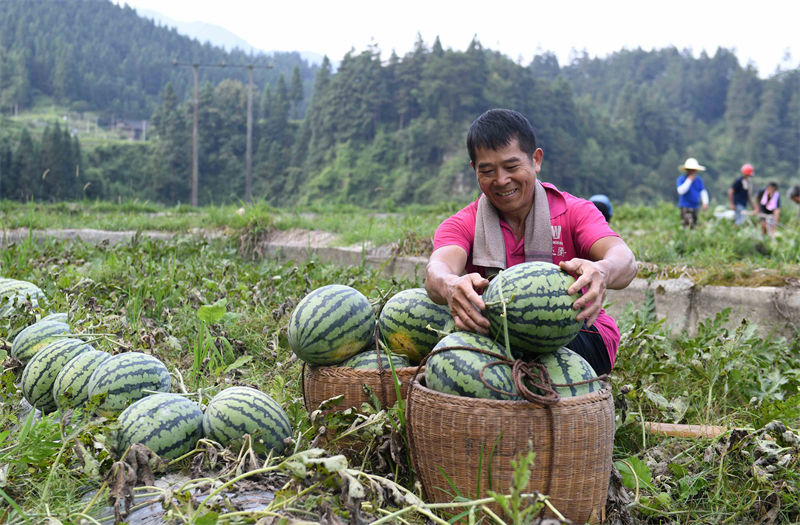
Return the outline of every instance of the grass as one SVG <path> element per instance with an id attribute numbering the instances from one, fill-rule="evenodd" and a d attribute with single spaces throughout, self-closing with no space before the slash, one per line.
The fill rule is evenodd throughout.
<path id="1" fill-rule="evenodd" d="M 340 414 L 311 422 L 303 406 L 299 364 L 289 351 L 286 328 L 293 306 L 312 289 L 332 283 L 353 286 L 375 302 L 392 295 L 386 291 L 416 287 L 422 283 L 386 279 L 368 268 L 329 266 L 313 260 L 297 264 L 250 258 L 240 240 L 259 228 L 268 229 L 281 220 L 299 221 L 301 217 L 258 205 L 239 216 L 232 207 L 197 210 L 170 209 L 176 218 L 202 216 L 221 226 L 228 210 L 235 214 L 223 237 L 154 241 L 142 236 L 118 245 L 91 245 L 80 242 L 26 240 L 0 251 L 1 275 L 37 283 L 51 300 L 50 311 L 68 311 L 75 332 L 107 334 L 92 344 L 105 351 L 141 350 L 160 358 L 197 400 L 204 400 L 229 384 L 251 385 L 271 395 L 286 411 L 296 431 L 288 457 L 255 465 L 242 456 L 204 444 L 190 457 L 174 461 L 170 468 L 215 479 L 216 486 L 242 486 L 250 481 L 276 487 L 276 499 L 261 513 L 240 513 L 217 503 L 200 508 L 187 491 L 160 492 L 169 515 L 178 523 L 251 523 L 268 516 L 315 520 L 328 509 L 344 519 L 358 511 L 392 520 L 400 516 L 412 523 L 441 520 L 439 511 L 419 500 L 396 429 L 403 429 L 400 409 Z M 800 521 L 800 499 L 796 488 L 800 481 L 800 339 L 759 338 L 754 325 L 745 323 L 735 329 L 725 328 L 725 313 L 698 326 L 696 335 L 672 334 L 656 319 L 653 303 L 638 311 L 629 310 L 618 319 L 622 336 L 620 355 L 612 379 L 618 415 L 613 454 L 633 501 L 618 506 L 640 523 L 745 523 L 769 517 L 774 524 Z M 83 515 L 96 516 L 109 498 L 123 493 L 126 485 L 115 484 L 113 451 L 108 438 L 114 421 L 58 413 L 35 419 L 22 410 L 18 380 L 22 369 L 11 360 L 4 360 L 0 386 L 0 522 L 42 523 L 50 516 L 64 523 L 78 523 Z M 105 214 L 126 225 L 137 218 L 166 211 L 142 202 L 118 208 L 99 203 L 82 203 L 73 213 L 68 206 L 2 205 L 3 218 L 19 213 L 20 221 L 56 220 L 97 221 Z M 644 424 L 649 421 L 695 424 L 723 424 L 733 430 L 718 440 L 663 437 L 647 433 Z M 321 428 L 349 430 L 348 436 L 364 440 L 365 448 L 346 462 L 335 442 L 322 451 L 316 438 Z M 46 312 L 28 308 L 0 320 L 1 358 L 15 334 Z M 642 223 L 641 215 L 668 222 L 672 209 L 623 210 L 614 226 L 635 239 L 632 228 Z M 350 209 L 330 226 L 345 229 L 346 221 L 381 222 L 386 219 Z M 654 241 L 647 250 L 660 264 L 676 251 Z M 509 497 L 508 521 L 520 520 L 520 486 Z M 777 251 L 770 257 L 755 254 L 745 263 L 765 267 L 785 256 Z M 701 231 L 687 232 L 664 227 L 665 236 L 690 236 L 702 244 Z M 405 226 L 394 216 L 384 224 L 387 230 Z M 729 238 L 746 234 L 715 224 Z M 428 209 L 431 221 L 449 209 Z M 721 260 L 736 249 L 719 247 Z M 325 209 L 305 211 L 324 216 Z"/>
<path id="2" fill-rule="evenodd" d="M 121 231 L 156 231 L 179 232 L 201 229 L 223 232 L 249 232 L 251 242 L 270 231 L 295 229 L 322 230 L 336 235 L 331 244 L 341 246 L 392 246 L 395 254 L 427 256 L 432 248 L 431 240 L 438 224 L 462 205 L 450 203 L 433 206 L 412 206 L 390 212 L 378 212 L 350 206 L 321 206 L 301 208 L 276 208 L 259 201 L 251 206 L 236 204 L 195 208 L 184 205 L 167 207 L 147 202 L 135 201 L 117 204 L 97 201 L 70 202 L 50 204 L 0 201 L 0 222 L 5 230 L 17 228 L 82 228 L 89 224 L 94 228 Z M 681 228 L 677 209 L 671 204 L 661 203 L 654 206 L 618 205 L 611 226 L 627 241 L 641 264 L 639 277 L 650 278 L 688 277 L 698 283 L 731 286 L 781 286 L 795 281 L 800 271 L 800 225 L 792 203 L 787 203 L 782 226 L 774 239 L 762 238 L 754 218 L 742 228 L 734 228 L 730 220 L 715 218 L 711 211 L 701 213 L 699 225 L 694 231 Z"/>
<path id="3" fill-rule="evenodd" d="M 119 130 L 98 125 L 99 116 L 96 112 L 72 110 L 58 104 L 50 97 L 38 94 L 32 107 L 16 115 L 0 115 L 0 119 L 8 130 L 14 130 L 14 136 L 25 127 L 33 136 L 39 136 L 47 126 L 57 123 L 79 137 L 83 149 L 116 142 L 121 143 L 129 143 L 127 136 Z"/>

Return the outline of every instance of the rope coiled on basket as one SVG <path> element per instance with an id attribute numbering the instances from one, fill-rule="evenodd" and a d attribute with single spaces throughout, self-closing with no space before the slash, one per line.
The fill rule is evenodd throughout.
<path id="1" fill-rule="evenodd" d="M 510 360 L 505 356 L 488 350 L 467 346 L 458 346 L 454 345 L 435 349 L 423 358 L 419 365 L 420 369 L 431 356 L 447 351 L 463 349 L 478 352 L 496 358 L 496 360 L 483 365 L 479 373 L 481 382 L 488 388 L 497 393 L 512 397 L 518 396 L 530 402 L 546 405 L 553 405 L 558 403 L 561 398 L 555 388 L 581 385 L 597 381 L 605 380 L 609 377 L 606 373 L 597 377 L 572 383 L 553 383 L 545 365 L 535 362 L 527 362 L 520 359 Z M 512 367 L 512 380 L 517 393 L 507 392 L 490 385 L 483 376 L 486 368 L 497 365 L 506 365 Z M 415 380 L 418 373 L 414 373 Z"/>

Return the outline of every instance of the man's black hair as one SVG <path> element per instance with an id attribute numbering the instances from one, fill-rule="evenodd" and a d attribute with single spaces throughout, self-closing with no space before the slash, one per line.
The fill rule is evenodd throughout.
<path id="1" fill-rule="evenodd" d="M 537 148 L 534 130 L 526 117 L 517 111 L 505 109 L 492 109 L 484 113 L 474 120 L 469 129 L 466 142 L 470 161 L 475 162 L 476 149 L 480 148 L 485 149 L 497 150 L 509 145 L 513 139 L 517 139 L 521 150 L 531 157 Z"/>

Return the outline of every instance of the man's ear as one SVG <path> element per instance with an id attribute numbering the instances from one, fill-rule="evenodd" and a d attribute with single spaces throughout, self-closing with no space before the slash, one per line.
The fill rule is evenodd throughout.
<path id="1" fill-rule="evenodd" d="M 472 161 L 470 161 L 470 166 L 473 170 L 474 172 L 475 166 L 473 161 Z"/>
<path id="2" fill-rule="evenodd" d="M 532 163 L 536 174 L 540 171 L 543 157 L 543 151 L 538 147 L 532 155 Z"/>

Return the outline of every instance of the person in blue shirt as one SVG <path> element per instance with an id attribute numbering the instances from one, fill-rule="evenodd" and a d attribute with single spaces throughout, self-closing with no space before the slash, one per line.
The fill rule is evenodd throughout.
<path id="1" fill-rule="evenodd" d="M 681 213 L 681 221 L 683 226 L 693 229 L 697 223 L 698 209 L 702 206 L 703 211 L 708 208 L 708 194 L 701 178 L 697 173 L 701 171 L 705 171 L 705 167 L 699 164 L 695 158 L 689 158 L 678 168 L 683 174 L 678 177 L 676 186 L 679 197 L 678 205 Z"/>

